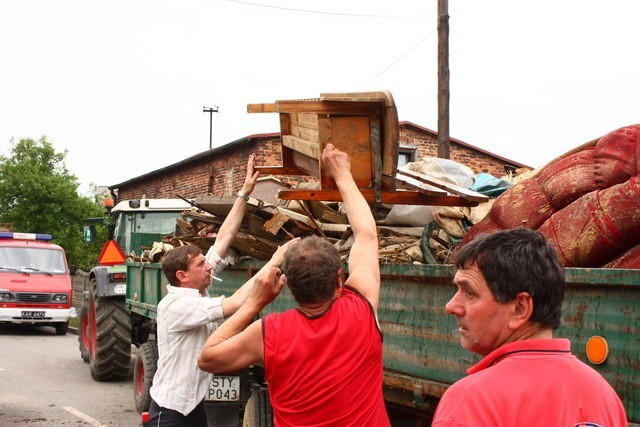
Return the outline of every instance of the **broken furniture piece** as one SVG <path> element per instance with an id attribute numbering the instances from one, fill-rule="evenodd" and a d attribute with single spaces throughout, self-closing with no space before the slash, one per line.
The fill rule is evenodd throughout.
<path id="1" fill-rule="evenodd" d="M 306 175 L 319 178 L 320 189 L 295 189 L 278 191 L 278 199 L 287 200 L 342 201 L 333 180 L 324 173 L 321 158 L 323 149 L 330 143 L 350 156 L 351 171 L 357 185 L 368 202 L 394 204 L 456 206 L 477 206 L 479 201 L 489 200 L 486 196 L 448 184 L 436 185 L 409 177 L 397 176 L 397 168 L 399 145 L 399 128 L 396 108 L 390 92 L 332 93 L 321 94 L 320 98 L 293 100 L 280 100 L 270 104 L 248 104 L 248 113 L 279 113 L 282 143 L 282 166 L 270 166 L 256 167 L 262 174 L 283 175 Z"/>

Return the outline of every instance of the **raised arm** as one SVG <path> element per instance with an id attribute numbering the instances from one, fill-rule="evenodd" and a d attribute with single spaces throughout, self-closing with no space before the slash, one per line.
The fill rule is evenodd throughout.
<path id="1" fill-rule="evenodd" d="M 349 285 L 361 292 L 372 305 L 376 314 L 379 300 L 380 278 L 378 259 L 378 241 L 376 225 L 370 208 L 357 186 L 350 171 L 350 161 L 347 154 L 335 148 L 332 144 L 328 144 L 323 151 L 322 160 L 325 166 L 325 172 L 335 181 L 342 197 L 351 228 L 354 234 L 355 241 L 350 251 L 349 258 L 349 276 L 345 284 Z"/>
<path id="2" fill-rule="evenodd" d="M 219 326 L 206 341 L 198 358 L 198 366 L 203 370 L 216 373 L 227 372 L 240 369 L 263 360 L 264 356 L 263 351 L 262 324 L 260 320 L 251 323 L 258 313 L 279 294 L 286 281 L 279 268 L 272 267 L 257 277 L 255 284 L 247 301 L 228 319 Z"/>
<path id="3" fill-rule="evenodd" d="M 237 197 L 232 208 L 218 231 L 216 239 L 212 248 L 220 257 L 224 259 L 242 223 L 246 208 L 246 200 L 241 197 Z M 252 192 L 255 187 L 256 182 L 259 176 L 260 172 L 254 170 L 255 154 L 251 154 L 248 159 L 247 164 L 247 168 L 245 180 L 240 193 L 248 197 Z"/>
<path id="4" fill-rule="evenodd" d="M 222 307 L 225 318 L 230 316 L 235 313 L 242 304 L 246 301 L 257 278 L 266 273 L 272 267 L 280 267 L 283 261 L 284 255 L 286 251 L 290 246 L 295 244 L 300 241 L 300 238 L 295 238 L 288 241 L 281 246 L 279 246 L 270 259 L 256 274 L 243 285 L 231 296 L 222 300 Z"/>

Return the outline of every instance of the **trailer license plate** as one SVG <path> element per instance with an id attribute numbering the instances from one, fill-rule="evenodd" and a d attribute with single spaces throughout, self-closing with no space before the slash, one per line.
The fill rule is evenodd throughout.
<path id="1" fill-rule="evenodd" d="M 44 318 L 45 316 L 45 312 L 43 311 L 23 311 L 22 310 L 21 315 L 23 318 Z"/>
<path id="2" fill-rule="evenodd" d="M 238 401 L 240 397 L 240 377 L 236 376 L 220 376 L 214 375 L 211 381 L 206 399 L 209 401 Z"/>
<path id="3" fill-rule="evenodd" d="M 119 295 L 120 294 L 125 294 L 126 292 L 126 284 L 118 284 L 114 286 L 114 293 Z"/>

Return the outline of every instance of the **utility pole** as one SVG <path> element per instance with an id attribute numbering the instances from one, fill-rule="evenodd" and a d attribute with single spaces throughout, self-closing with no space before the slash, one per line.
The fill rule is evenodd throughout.
<path id="1" fill-rule="evenodd" d="M 449 102 L 450 98 L 449 85 L 450 72 L 449 69 L 449 27 L 448 0 L 438 0 L 438 105 L 438 158 L 450 159 L 450 142 L 449 119 Z"/>
<path id="2" fill-rule="evenodd" d="M 218 108 L 217 106 L 213 107 L 209 107 L 203 106 L 203 112 L 208 112 L 210 115 L 210 135 L 209 148 L 211 151 L 212 147 L 212 115 L 214 112 L 218 113 Z"/>

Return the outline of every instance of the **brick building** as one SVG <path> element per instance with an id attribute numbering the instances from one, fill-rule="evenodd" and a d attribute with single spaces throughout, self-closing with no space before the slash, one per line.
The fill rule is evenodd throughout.
<path id="1" fill-rule="evenodd" d="M 256 166 L 271 166 L 280 165 L 280 133 L 275 133 L 251 135 L 214 149 L 203 152 L 173 164 L 109 187 L 117 196 L 118 200 L 143 198 L 174 198 L 178 196 L 193 198 L 202 194 L 209 193 L 221 196 L 232 195 L 241 188 L 246 172 L 246 160 L 251 153 L 256 153 Z M 530 167 L 473 146 L 457 139 L 451 138 L 451 159 L 467 166 L 476 173 L 485 172 L 497 177 L 504 175 L 505 170 Z M 416 161 L 426 156 L 437 156 L 437 132 L 406 121 L 400 123 L 400 135 L 399 140 L 400 152 L 399 167 L 408 162 Z M 291 185 L 311 178 L 296 176 L 278 176 L 277 179 Z"/>

